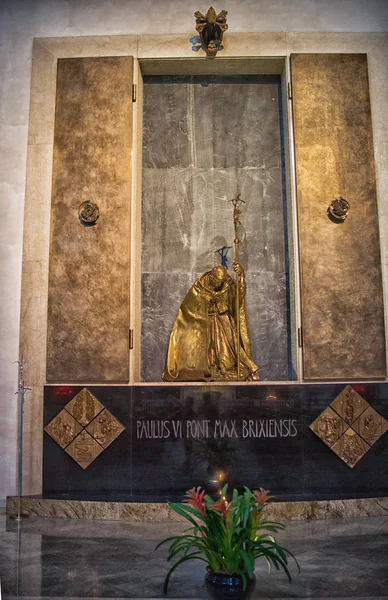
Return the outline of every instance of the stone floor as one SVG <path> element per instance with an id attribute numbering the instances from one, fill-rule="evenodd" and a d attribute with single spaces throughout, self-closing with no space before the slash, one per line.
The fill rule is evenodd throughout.
<path id="1" fill-rule="evenodd" d="M 2 600 L 22 599 L 27 600 L 71 598 L 75 600 L 105 598 L 163 598 L 162 583 L 167 570 L 166 549 L 154 551 L 156 543 L 168 536 L 183 530 L 181 523 L 94 521 L 32 517 L 19 523 L 9 520 L 3 512 L 0 516 L 0 573 Z M 281 572 L 273 572 L 268 576 L 265 564 L 257 564 L 256 574 L 258 582 L 255 598 L 260 599 L 359 599 L 367 600 L 388 598 L 388 516 L 315 521 L 288 522 L 286 531 L 278 538 L 299 558 L 301 573 L 291 564 L 293 579 L 291 585 Z M 193 561 L 180 566 L 172 578 L 167 598 L 203 599 L 207 597 L 203 587 L 204 563 Z"/>

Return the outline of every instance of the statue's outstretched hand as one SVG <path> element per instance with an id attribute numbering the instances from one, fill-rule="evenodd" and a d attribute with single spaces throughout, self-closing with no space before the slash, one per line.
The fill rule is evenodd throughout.
<path id="1" fill-rule="evenodd" d="M 239 263 L 235 262 L 233 264 L 233 268 L 236 273 L 239 277 L 244 276 L 244 270 L 242 266 Z"/>

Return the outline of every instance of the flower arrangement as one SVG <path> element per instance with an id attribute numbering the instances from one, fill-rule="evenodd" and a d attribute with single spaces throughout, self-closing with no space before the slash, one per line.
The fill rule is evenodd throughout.
<path id="1" fill-rule="evenodd" d="M 292 557 L 299 566 L 292 553 L 277 543 L 273 534 L 286 528 L 282 523 L 265 521 L 264 508 L 273 498 L 267 490 L 252 491 L 245 486 L 243 494 L 239 494 L 237 489 L 233 490 L 230 502 L 226 498 L 228 485 L 224 485 L 221 495 L 221 499 L 216 502 L 199 487 L 188 491 L 182 503 L 168 503 L 171 508 L 190 523 L 191 527 L 183 534 L 167 538 L 157 545 L 158 549 L 163 543 L 172 542 L 169 549 L 168 562 L 177 559 L 167 574 L 164 584 L 164 592 L 166 594 L 171 575 L 180 564 L 190 560 L 203 560 L 212 572 L 237 575 L 241 577 L 244 590 L 249 580 L 254 579 L 255 560 L 260 557 L 266 559 L 270 573 L 271 566 L 284 571 L 290 582 L 291 578 L 288 566 L 288 556 Z"/>

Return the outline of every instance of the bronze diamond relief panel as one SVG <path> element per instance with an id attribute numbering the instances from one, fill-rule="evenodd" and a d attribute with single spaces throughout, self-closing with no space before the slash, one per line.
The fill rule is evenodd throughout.
<path id="1" fill-rule="evenodd" d="M 126 428 L 105 408 L 93 421 L 86 429 L 98 442 L 104 449 L 108 447 L 122 432 Z"/>
<path id="2" fill-rule="evenodd" d="M 349 384 L 335 399 L 330 405 L 350 426 L 354 422 L 369 405 L 367 401 L 362 398 Z"/>
<path id="3" fill-rule="evenodd" d="M 388 429 L 388 422 L 371 407 L 368 402 L 357 393 L 349 384 L 317 418 L 310 426 L 311 430 L 345 462 L 350 468 L 354 467 L 370 448 Z"/>
<path id="4" fill-rule="evenodd" d="M 54 440 L 57 444 L 64 448 L 83 430 L 81 426 L 64 408 L 44 429 Z"/>
<path id="5" fill-rule="evenodd" d="M 44 429 L 66 452 L 84 470 L 126 429 L 91 393 L 88 389 L 84 387 Z"/>
<path id="6" fill-rule="evenodd" d="M 103 410 L 103 406 L 91 393 L 87 388 L 83 388 L 64 408 L 85 428 L 96 416 L 99 413 Z"/>
<path id="7" fill-rule="evenodd" d="M 310 428 L 324 443 L 330 447 L 341 437 L 347 428 L 346 422 L 334 411 L 329 406 L 310 426 Z"/>
<path id="8" fill-rule="evenodd" d="M 352 427 L 371 447 L 388 429 L 388 424 L 386 420 L 370 406 L 369 406 L 352 425 Z"/>
<path id="9" fill-rule="evenodd" d="M 352 428 L 348 428 L 338 441 L 330 448 L 352 469 L 358 461 L 363 457 L 370 448 L 370 447 Z"/>
<path id="10" fill-rule="evenodd" d="M 88 432 L 84 429 L 65 450 L 78 464 L 84 470 L 105 450 L 92 438 Z"/>

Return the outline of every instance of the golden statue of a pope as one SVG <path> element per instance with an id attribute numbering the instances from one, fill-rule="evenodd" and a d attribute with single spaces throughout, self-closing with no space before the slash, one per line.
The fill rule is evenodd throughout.
<path id="1" fill-rule="evenodd" d="M 239 312 L 240 348 L 237 350 L 237 335 L 235 303 L 236 291 L 235 283 L 223 266 L 217 266 L 205 273 L 197 279 L 182 302 L 171 333 L 163 377 L 164 381 L 210 381 L 214 380 L 237 381 L 237 356 L 240 355 L 240 380 L 259 380 L 258 367 L 252 360 L 245 308 L 245 277 L 243 268 L 235 262 L 234 267 L 239 283 Z"/>

